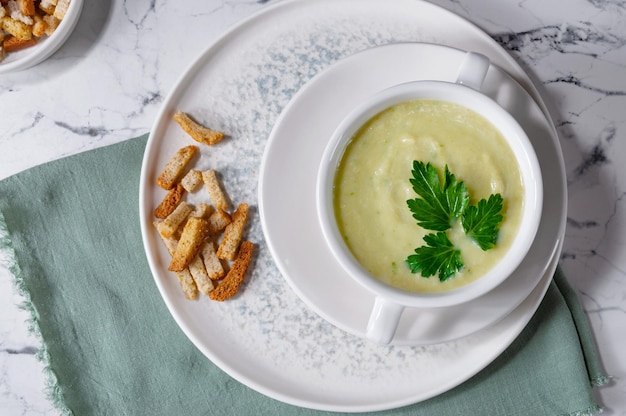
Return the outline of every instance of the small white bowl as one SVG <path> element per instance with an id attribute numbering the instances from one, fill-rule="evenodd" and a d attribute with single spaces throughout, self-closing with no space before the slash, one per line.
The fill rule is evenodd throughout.
<path id="1" fill-rule="evenodd" d="M 72 0 L 64 18 L 51 36 L 43 39 L 34 46 L 18 51 L 6 54 L 5 58 L 0 63 L 0 74 L 5 73 L 21 71 L 34 66 L 40 63 L 49 57 L 61 47 L 73 31 L 79 19 L 83 6 L 84 0 Z"/>
<path id="2" fill-rule="evenodd" d="M 380 343 L 390 343 L 403 310 L 407 307 L 435 308 L 456 305 L 476 299 L 497 287 L 519 266 L 531 246 L 537 231 L 542 211 L 543 193 L 540 167 L 533 147 L 525 132 L 513 117 L 496 102 L 478 91 L 489 66 L 487 58 L 470 52 L 460 70 L 456 83 L 436 81 L 416 81 L 391 87 L 375 95 L 351 112 L 336 129 L 325 150 L 318 172 L 317 193 L 318 214 L 324 237 L 332 252 L 347 274 L 375 295 L 376 299 L 367 330 L 367 337 Z M 357 131 L 372 117 L 395 104 L 417 99 L 438 100 L 450 102 L 469 108 L 490 121 L 503 136 L 509 145 L 519 165 L 524 191 L 524 205 L 518 232 L 510 247 L 501 260 L 487 273 L 473 282 L 453 290 L 437 293 L 418 293 L 406 291 L 387 285 L 367 272 L 356 259 L 345 243 L 337 225 L 333 201 L 334 178 L 346 148 Z"/>

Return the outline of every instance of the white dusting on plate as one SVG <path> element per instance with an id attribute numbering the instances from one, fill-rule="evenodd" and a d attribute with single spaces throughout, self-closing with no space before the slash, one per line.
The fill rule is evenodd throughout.
<path id="1" fill-rule="evenodd" d="M 151 177 L 163 166 L 176 149 L 191 142 L 170 118 L 174 110 L 184 110 L 209 127 L 223 130 L 229 137 L 213 148 L 204 148 L 195 168 L 217 170 L 233 203 L 248 202 L 251 208 L 246 238 L 257 245 L 252 268 L 238 296 L 226 302 L 218 303 L 205 298 L 192 302 L 184 300 L 175 277 L 165 270 L 168 255 L 150 225 L 151 219 L 141 218 L 148 259 L 164 299 L 181 328 L 204 353 L 233 377 L 264 394 L 297 405 L 325 410 L 362 411 L 387 409 L 420 401 L 453 387 L 479 370 L 475 357 L 468 362 L 467 351 L 472 348 L 476 357 L 490 356 L 493 345 L 472 339 L 421 347 L 379 346 L 349 334 L 328 323 L 312 311 L 296 296 L 278 270 L 265 243 L 259 218 L 257 193 L 260 164 L 268 137 L 283 108 L 303 85 L 330 64 L 364 49 L 390 43 L 409 41 L 441 43 L 467 49 L 474 45 L 504 57 L 495 44 L 486 43 L 487 36 L 469 23 L 436 6 L 415 0 L 311 0 L 278 3 L 225 35 L 192 66 L 168 99 L 161 117 L 156 123 L 146 152 L 147 162 L 142 173 L 143 198 L 142 213 L 146 218 L 164 196 L 164 191 L 155 188 Z M 307 246 L 306 236 L 293 235 L 293 245 Z M 190 201 L 208 198 L 203 192 L 189 197 Z M 506 346 L 499 341 L 495 347 L 501 350 Z M 505 345 L 512 341 L 514 336 L 506 336 Z"/>

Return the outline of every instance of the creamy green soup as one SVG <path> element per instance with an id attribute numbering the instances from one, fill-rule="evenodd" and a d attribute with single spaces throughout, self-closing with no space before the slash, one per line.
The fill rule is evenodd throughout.
<path id="1" fill-rule="evenodd" d="M 346 243 L 359 262 L 376 277 L 390 285 L 414 292 L 441 292 L 468 284 L 483 275 L 501 259 L 511 245 L 520 223 L 523 206 L 523 186 L 519 168 L 512 151 L 499 131 L 487 120 L 468 108 L 444 101 L 416 100 L 395 105 L 380 113 L 366 123 L 354 136 L 342 157 L 334 182 L 334 208 L 340 230 Z M 468 189 L 471 204 L 498 192 L 504 199 L 503 217 L 497 243 L 493 249 L 484 252 L 464 233 L 459 223 L 447 232 L 450 240 L 461 251 L 464 266 L 454 277 L 442 282 L 435 276 L 427 278 L 411 273 L 405 261 L 417 247 L 424 245 L 423 236 L 431 232 L 419 227 L 407 206 L 406 200 L 417 197 L 409 181 L 414 160 L 432 164 L 442 172 L 446 165 L 459 181 L 464 181 Z"/>

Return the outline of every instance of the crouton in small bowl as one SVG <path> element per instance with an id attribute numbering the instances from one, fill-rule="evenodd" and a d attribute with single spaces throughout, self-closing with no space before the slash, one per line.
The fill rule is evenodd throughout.
<path id="1" fill-rule="evenodd" d="M 52 55 L 67 39 L 75 27 L 80 15 L 84 0 L 0 0 L 0 74 L 24 70 L 40 63 Z"/>

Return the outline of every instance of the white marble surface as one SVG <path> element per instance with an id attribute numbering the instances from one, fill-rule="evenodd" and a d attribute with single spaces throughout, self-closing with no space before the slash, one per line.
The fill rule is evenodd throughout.
<path id="1" fill-rule="evenodd" d="M 438 4 L 461 15 L 485 29 L 528 70 L 549 106 L 560 135 L 569 182 L 568 224 L 561 265 L 580 296 L 591 323 L 605 369 L 613 381 L 596 392 L 606 415 L 626 415 L 626 311 L 626 3 L 622 0 L 505 0 L 498 2 L 482 0 L 435 0 Z M 187 65 L 213 40 L 233 24 L 263 7 L 266 2 L 249 0 L 167 2 L 159 0 L 87 1 L 75 32 L 59 52 L 38 67 L 18 73 L 0 76 L 0 179 L 44 162 L 133 137 L 149 130 L 162 101 Z M 20 299 L 13 293 L 9 272 L 0 267 L 0 415 L 52 415 L 57 414 L 45 397 L 41 365 L 34 356 L 39 342 L 27 333 L 26 314 L 18 309 Z"/>

